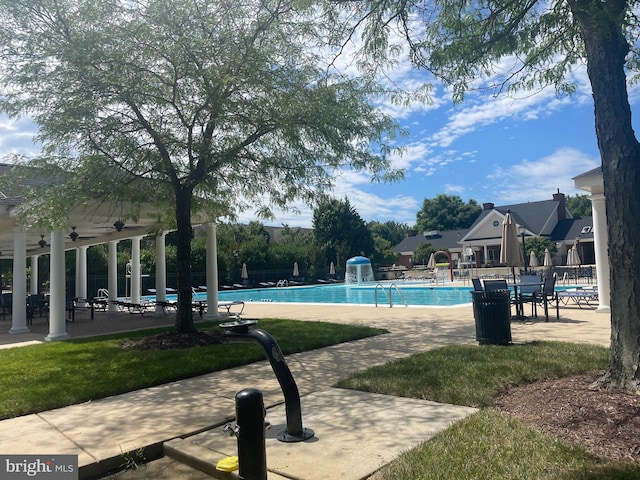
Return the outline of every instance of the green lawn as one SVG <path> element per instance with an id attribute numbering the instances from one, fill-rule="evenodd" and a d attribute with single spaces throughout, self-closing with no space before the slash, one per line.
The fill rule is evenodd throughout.
<path id="1" fill-rule="evenodd" d="M 530 344 L 507 347 L 466 345 L 441 348 L 367 370 L 339 383 L 340 387 L 477 407 L 482 408 L 479 412 L 456 424 L 425 443 L 403 454 L 381 472 L 379 480 L 475 480 L 486 479 L 605 480 L 640 479 L 640 465 L 606 461 L 596 457 L 580 447 L 567 445 L 555 438 L 531 428 L 493 408 L 493 400 L 509 386 L 526 384 L 538 380 L 605 370 L 608 360 L 608 349 L 595 346 L 556 342 L 535 342 Z"/>
<path id="2" fill-rule="evenodd" d="M 247 344 L 225 344 L 176 350 L 126 350 L 120 347 L 125 341 L 169 330 L 165 328 L 91 338 L 41 344 L 0 350 L 0 377 L 2 381 L 0 392 L 0 419 L 42 411 L 148 387 L 263 360 L 267 357 L 260 346 Z M 273 335 L 285 355 L 384 333 L 384 330 L 358 326 L 339 325 L 321 322 L 302 322 L 273 319 L 262 319 L 258 326 Z M 216 323 L 200 323 L 198 329 L 222 332 Z"/>

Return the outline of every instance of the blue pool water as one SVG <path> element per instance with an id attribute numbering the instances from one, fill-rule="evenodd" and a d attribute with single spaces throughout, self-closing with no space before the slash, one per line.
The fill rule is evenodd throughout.
<path id="1" fill-rule="evenodd" d="M 251 289 L 224 291 L 219 291 L 219 300 L 238 300 L 248 302 L 322 303 L 327 304 L 366 304 L 373 305 L 375 301 L 375 285 L 360 285 L 348 286 L 341 285 L 319 285 L 295 287 Z M 471 287 L 439 287 L 417 286 L 405 287 L 397 285 L 407 305 L 431 306 L 448 306 L 471 303 Z M 384 294 L 379 286 L 377 292 L 379 305 L 388 305 L 389 286 L 384 284 Z M 391 289 L 393 305 L 402 305 L 402 299 L 396 288 Z M 206 300 L 206 293 L 194 293 L 194 300 Z M 172 296 L 168 294 L 167 299 L 172 301 Z"/>

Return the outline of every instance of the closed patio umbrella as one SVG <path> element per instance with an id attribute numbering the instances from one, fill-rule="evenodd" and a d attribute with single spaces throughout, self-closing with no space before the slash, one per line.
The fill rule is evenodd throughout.
<path id="1" fill-rule="evenodd" d="M 536 254 L 535 255 L 535 251 L 532 250 L 530 253 L 529 266 L 533 268 L 537 267 L 539 266 Z"/>
<path id="2" fill-rule="evenodd" d="M 546 248 L 543 262 L 543 266 L 546 267 L 552 267 L 553 265 L 552 259 L 551 256 L 550 251 Z"/>
<path id="3" fill-rule="evenodd" d="M 428 259 L 427 269 L 433 270 L 436 266 L 435 258 L 435 254 L 433 252 L 430 256 L 429 261 Z"/>
<path id="4" fill-rule="evenodd" d="M 572 249 L 572 256 L 573 256 L 572 260 L 572 264 L 576 266 L 580 266 L 582 262 L 579 253 L 578 248 L 574 246 Z"/>
<path id="5" fill-rule="evenodd" d="M 293 267 L 293 271 L 292 276 L 295 278 L 299 277 L 299 272 L 298 263 L 296 262 L 294 262 Z"/>
<path id="6" fill-rule="evenodd" d="M 335 276 L 336 272 L 335 267 L 335 265 L 333 261 L 330 263 L 329 274 L 331 276 Z"/>
<path id="7" fill-rule="evenodd" d="M 510 212 L 508 211 L 503 221 L 500 255 L 500 263 L 512 267 L 513 280 L 515 281 L 515 267 L 519 267 L 524 265 L 524 257 L 518 241 L 518 234 L 516 225 Z"/>
<path id="8" fill-rule="evenodd" d="M 245 280 L 248 279 L 248 272 L 247 268 L 246 263 L 243 263 L 242 265 L 241 278 Z"/>
<path id="9" fill-rule="evenodd" d="M 574 265 L 573 261 L 574 263 L 573 247 L 571 247 L 567 250 L 567 254 L 566 265 L 568 266 L 572 266 Z"/>

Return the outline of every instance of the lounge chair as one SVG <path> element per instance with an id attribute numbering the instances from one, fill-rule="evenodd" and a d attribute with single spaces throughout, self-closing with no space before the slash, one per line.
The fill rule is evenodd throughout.
<path id="1" fill-rule="evenodd" d="M 598 302 L 598 294 L 597 287 L 590 287 L 588 288 L 578 287 L 574 289 L 557 292 L 559 300 L 565 305 L 571 302 L 582 308 L 583 304 L 593 308 L 592 302 Z"/>
<path id="2" fill-rule="evenodd" d="M 127 311 L 131 314 L 137 314 L 144 315 L 149 309 L 153 307 L 153 303 L 149 302 L 141 303 L 136 303 L 118 300 L 117 299 L 114 303 L 118 306 L 121 311 Z"/>
<path id="3" fill-rule="evenodd" d="M 232 307 L 236 306 L 240 306 L 240 311 L 233 314 L 237 315 L 241 315 L 244 309 L 245 303 L 244 301 L 219 301 L 218 303 L 218 307 L 219 309 L 223 308 L 227 310 L 227 314 L 231 315 L 231 311 Z"/>
<path id="4" fill-rule="evenodd" d="M 171 312 L 175 312 L 177 309 L 177 302 L 161 301 L 156 300 L 154 305 L 160 306 L 163 312 L 167 315 Z"/>

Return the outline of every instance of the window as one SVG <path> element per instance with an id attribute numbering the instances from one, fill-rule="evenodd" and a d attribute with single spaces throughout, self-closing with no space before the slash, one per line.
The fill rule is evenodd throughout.
<path id="1" fill-rule="evenodd" d="M 491 262 L 499 262 L 500 260 L 500 252 L 499 248 L 489 248 L 487 252 L 488 259 L 487 260 Z"/>

